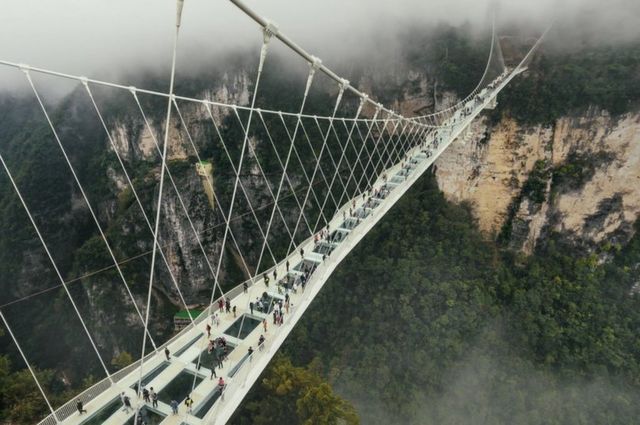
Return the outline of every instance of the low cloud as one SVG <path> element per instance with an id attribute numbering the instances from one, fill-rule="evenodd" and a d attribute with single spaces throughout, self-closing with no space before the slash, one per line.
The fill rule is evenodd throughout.
<path id="1" fill-rule="evenodd" d="M 429 26 L 441 22 L 457 25 L 467 22 L 477 28 L 486 30 L 489 12 L 493 4 L 497 4 L 501 25 L 505 29 L 528 25 L 542 29 L 555 18 L 567 41 L 626 41 L 640 36 L 640 2 L 633 0 L 615 0 L 606 2 L 591 0 L 571 0 L 560 2 L 553 0 L 505 0 L 499 3 L 489 0 L 407 0 L 395 1 L 349 0 L 301 1 L 285 0 L 246 0 L 247 4 L 260 14 L 275 21 L 283 31 L 312 53 L 324 58 L 327 64 L 364 58 L 379 47 L 380 40 L 390 40 L 384 48 L 391 49 L 399 31 L 409 24 Z M 175 9 L 174 0 L 58 0 L 54 2 L 43 2 L 39 0 L 22 0 L 5 4 L 0 15 L 0 59 L 82 75 L 113 79 L 121 78 L 123 74 L 143 70 L 166 70 L 170 59 Z M 226 53 L 246 50 L 256 54 L 262 41 L 258 26 L 229 1 L 185 0 L 182 29 L 179 44 L 178 76 L 203 66 L 220 62 Z M 0 66 L 0 89 L 14 89 L 25 85 L 18 71 Z"/>

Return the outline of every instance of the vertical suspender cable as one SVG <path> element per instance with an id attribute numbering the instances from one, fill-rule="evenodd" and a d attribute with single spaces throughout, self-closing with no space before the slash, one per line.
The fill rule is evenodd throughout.
<path id="1" fill-rule="evenodd" d="M 145 315 L 145 333 L 143 336 L 138 385 L 138 393 L 142 391 L 141 385 L 143 373 L 143 369 L 146 345 L 146 331 L 148 327 L 152 289 L 153 284 L 156 254 L 158 248 L 158 242 L 159 228 L 161 213 L 161 206 L 163 191 L 164 177 L 166 166 L 167 149 L 169 141 L 169 134 L 173 94 L 175 74 L 178 38 L 181 21 L 181 18 L 184 0 L 177 0 L 176 7 L 176 23 L 173 44 L 171 71 L 169 89 L 169 95 L 167 105 L 163 151 L 161 158 L 161 167 L 158 198 L 156 214 L 155 228 L 153 234 L 154 238 L 151 263 Z M 137 423 L 138 415 L 137 408 L 134 419 L 134 424 Z"/>

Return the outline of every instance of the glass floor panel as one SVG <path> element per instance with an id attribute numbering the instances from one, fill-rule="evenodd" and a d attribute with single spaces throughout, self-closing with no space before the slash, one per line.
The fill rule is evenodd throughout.
<path id="1" fill-rule="evenodd" d="M 172 399 L 180 403 L 192 392 L 192 385 L 194 389 L 203 379 L 201 376 L 197 376 L 190 372 L 184 370 L 179 374 L 167 385 L 158 393 L 158 399 L 163 402 L 169 405 Z M 196 380 L 195 385 L 193 385 L 194 381 L 194 375 Z"/>
<path id="2" fill-rule="evenodd" d="M 367 208 L 375 208 L 380 205 L 380 201 L 376 199 L 369 199 L 364 203 L 364 207 Z"/>
<path id="3" fill-rule="evenodd" d="M 288 288 L 291 289 L 294 283 L 297 283 L 299 286 L 301 283 L 301 275 L 297 273 L 289 273 L 288 276 L 288 285 L 284 285 Z"/>
<path id="4" fill-rule="evenodd" d="M 147 373 L 143 378 L 141 382 L 143 388 L 148 384 L 156 377 L 166 369 L 170 364 L 170 362 L 165 361 L 154 369 Z M 136 382 L 130 387 L 137 391 L 138 387 L 138 383 Z"/>
<path id="5" fill-rule="evenodd" d="M 359 224 L 359 220 L 358 220 L 354 218 L 348 218 L 338 227 L 340 227 L 351 230 L 352 229 L 354 229 Z"/>
<path id="6" fill-rule="evenodd" d="M 330 237 L 331 242 L 336 243 L 341 243 L 346 237 L 349 233 L 345 231 L 339 230 L 334 230 Z"/>
<path id="7" fill-rule="evenodd" d="M 257 301 L 254 300 L 254 312 L 260 312 L 265 314 L 269 314 L 273 309 L 274 303 L 277 303 L 277 299 L 273 297 L 266 292 L 264 292 L 260 298 L 262 308 L 258 308 L 259 305 Z M 279 284 L 283 284 L 286 280 L 284 279 L 278 282 Z"/>
<path id="8" fill-rule="evenodd" d="M 366 217 L 369 215 L 369 211 L 363 210 L 362 208 L 358 208 L 355 212 L 355 217 L 359 218 L 361 219 Z"/>
<path id="9" fill-rule="evenodd" d="M 209 354 L 208 349 L 202 350 L 200 357 L 201 366 L 209 368 L 213 368 L 214 364 L 216 349 L 220 355 L 225 350 L 221 347 L 217 347 Z M 226 346 L 227 350 L 227 356 L 235 349 L 235 346 L 227 342 Z M 197 364 L 198 360 L 198 356 L 195 356 L 191 363 Z"/>
<path id="10" fill-rule="evenodd" d="M 390 192 L 389 187 L 385 186 L 383 186 L 380 190 L 376 190 L 372 195 L 374 197 L 379 199 L 383 199 L 383 200 L 387 198 Z"/>
<path id="11" fill-rule="evenodd" d="M 104 423 L 110 416 L 117 412 L 119 408 L 123 408 L 123 405 L 119 397 L 117 397 L 108 404 L 99 410 L 92 416 L 82 422 L 81 421 L 81 425 L 100 425 Z"/>
<path id="12" fill-rule="evenodd" d="M 174 355 L 176 356 L 180 356 L 182 354 L 187 350 L 201 338 L 201 337 L 205 334 L 201 333 L 199 335 L 190 341 L 184 346 L 177 351 Z"/>
<path id="13" fill-rule="evenodd" d="M 333 245 L 323 242 L 321 242 L 317 244 L 313 250 L 313 252 L 327 255 L 331 253 L 335 248 Z"/>
<path id="14" fill-rule="evenodd" d="M 256 319 L 249 316 L 249 315 L 244 314 L 238 318 L 224 333 L 231 336 L 241 339 L 243 339 L 253 331 L 257 326 L 261 324 L 261 320 Z"/>
<path id="15" fill-rule="evenodd" d="M 197 418 L 203 419 L 215 402 L 219 398 L 221 394 L 217 387 L 212 391 L 208 397 L 207 397 L 205 402 L 199 406 L 197 408 L 194 412 L 194 416 L 199 417 Z"/>
<path id="16" fill-rule="evenodd" d="M 233 377 L 239 370 L 244 363 L 246 362 L 249 357 L 249 355 L 247 352 L 242 358 L 230 371 L 228 375 L 229 377 Z"/>
<path id="17" fill-rule="evenodd" d="M 304 261 L 294 266 L 294 270 L 302 272 L 308 271 L 312 272 L 317 266 L 317 263 L 313 261 L 306 259 Z"/>
<path id="18" fill-rule="evenodd" d="M 153 425 L 158 425 L 164 420 L 166 416 L 156 411 L 151 409 L 147 406 L 143 406 L 139 411 L 138 420 L 138 424 Z M 127 425 L 133 425 L 135 418 L 135 414 L 124 424 Z"/>

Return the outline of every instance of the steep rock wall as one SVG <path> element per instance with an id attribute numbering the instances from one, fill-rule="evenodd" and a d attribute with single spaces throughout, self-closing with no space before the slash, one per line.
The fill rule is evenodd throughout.
<path id="1" fill-rule="evenodd" d="M 549 231 L 560 232 L 578 244 L 587 247 L 594 247 L 606 242 L 623 243 L 632 236 L 634 222 L 640 214 L 640 192 L 637 188 L 640 181 L 640 115 L 633 113 L 614 118 L 601 111 L 591 110 L 581 115 L 559 119 L 553 126 L 524 127 L 505 117 L 496 126 L 490 126 L 486 117 L 472 125 L 473 136 L 465 143 L 457 140 L 436 162 L 436 173 L 440 187 L 449 199 L 457 202 L 466 201 L 472 205 L 480 227 L 487 235 L 496 236 L 511 221 L 510 246 L 529 254 Z M 547 171 L 543 202 L 534 201 L 521 193 L 537 163 Z M 588 173 L 582 173 L 580 182 L 572 184 L 560 184 L 558 176 L 565 172 L 563 166 L 571 166 L 577 158 L 591 168 Z"/>

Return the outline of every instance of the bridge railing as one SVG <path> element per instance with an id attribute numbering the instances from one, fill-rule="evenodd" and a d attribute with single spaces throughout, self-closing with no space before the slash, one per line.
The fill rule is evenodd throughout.
<path id="1" fill-rule="evenodd" d="M 110 375 L 111 380 L 106 377 L 86 389 L 74 398 L 59 407 L 55 411 L 55 418 L 51 413 L 37 424 L 40 425 L 54 425 L 68 418 L 77 411 L 76 404 L 76 400 L 82 401 L 85 406 L 90 402 L 108 390 L 112 385 L 111 379 L 115 383 L 119 382 L 140 367 L 140 361 L 138 360 Z M 163 354 L 164 349 L 177 341 L 212 315 L 214 306 L 210 306 L 197 317 L 193 319 L 193 323 L 183 329 L 161 345 L 155 350 L 146 355 L 144 359 L 145 363 L 158 354 Z M 233 299 L 242 293 L 244 283 L 253 284 L 251 279 L 240 284 L 223 294 L 225 298 Z"/>

